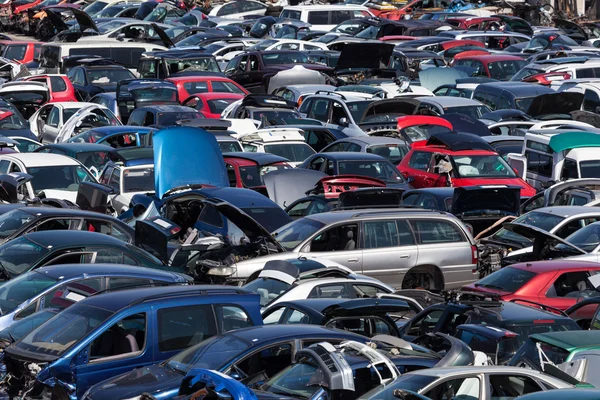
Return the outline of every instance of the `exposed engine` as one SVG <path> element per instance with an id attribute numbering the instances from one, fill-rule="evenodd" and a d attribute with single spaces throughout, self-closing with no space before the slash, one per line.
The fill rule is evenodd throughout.
<path id="1" fill-rule="evenodd" d="M 39 399 L 43 400 L 58 399 L 62 400 L 62 397 L 53 396 L 51 392 L 46 390 L 45 386 L 37 381 L 37 377 L 39 373 L 46 365 L 37 363 L 18 360 L 8 357 L 4 358 L 6 353 L 2 352 L 3 364 L 5 370 L 2 385 L 5 394 L 11 399 L 17 400 L 26 399 Z M 63 398 L 68 400 L 68 397 Z"/>
<path id="2" fill-rule="evenodd" d="M 508 254 L 509 250 L 505 247 L 499 245 L 489 244 L 478 242 L 477 246 L 479 254 L 479 263 L 477 269 L 478 270 L 480 279 L 498 270 L 502 267 L 502 259 Z"/>

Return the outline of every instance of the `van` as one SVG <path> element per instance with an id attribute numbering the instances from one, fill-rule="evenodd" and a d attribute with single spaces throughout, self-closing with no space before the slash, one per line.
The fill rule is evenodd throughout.
<path id="1" fill-rule="evenodd" d="M 98 56 L 111 59 L 135 71 L 142 54 L 146 52 L 167 50 L 162 46 L 148 43 L 126 42 L 105 40 L 101 42 L 95 41 L 80 41 L 73 43 L 46 43 L 42 45 L 40 64 L 40 68 L 44 68 L 47 73 L 66 73 L 66 67 L 63 62 L 66 57 L 87 55 L 92 56 Z"/>
<path id="2" fill-rule="evenodd" d="M 290 6 L 284 7 L 280 15 L 281 19 L 290 19 L 299 20 L 303 22 L 311 24 L 311 30 L 320 30 L 329 31 L 339 24 L 351 19 L 366 17 L 373 17 L 373 14 L 369 11 L 367 7 L 356 5 L 327 5 L 327 8 L 322 5 L 303 5 L 301 6 Z"/>

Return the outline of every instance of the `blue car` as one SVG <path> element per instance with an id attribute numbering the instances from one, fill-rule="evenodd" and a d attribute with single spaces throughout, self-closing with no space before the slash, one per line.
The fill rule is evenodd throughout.
<path id="1" fill-rule="evenodd" d="M 234 377 L 247 383 L 252 378 L 273 376 L 291 364 L 297 351 L 312 344 L 324 341 L 336 344 L 349 340 L 365 343 L 370 339 L 350 332 L 314 325 L 297 325 L 274 325 L 245 328 L 213 337 L 176 355 L 164 363 L 153 365 L 139 370 L 131 371 L 93 386 L 86 394 L 85 400 L 109 400 L 134 398 L 146 392 L 160 400 L 171 399 L 178 394 L 179 388 L 186 374 L 194 368 L 204 368 L 218 371 Z"/>
<path id="2" fill-rule="evenodd" d="M 112 149 L 110 146 L 104 144 L 90 143 L 56 143 L 42 146 L 36 149 L 34 152 L 66 155 L 79 161 L 97 178 L 100 172 L 109 159 L 108 154 Z"/>
<path id="3" fill-rule="evenodd" d="M 161 362 L 189 347 L 228 331 L 262 323 L 258 296 L 233 287 L 217 286 L 173 286 L 124 290 L 91 296 L 71 306 L 42 325 L 5 350 L 5 361 L 8 373 L 14 376 L 6 386 L 11 396 L 25 392 L 31 397 L 81 399 L 90 387 L 102 381 L 133 370 L 139 372 L 143 371 L 142 367 Z"/>
<path id="4" fill-rule="evenodd" d="M 105 144 L 115 148 L 142 146 L 152 146 L 152 132 L 157 130 L 147 127 L 123 125 L 121 126 L 106 126 L 90 129 L 71 138 L 66 142 L 73 143 L 90 143 Z"/>

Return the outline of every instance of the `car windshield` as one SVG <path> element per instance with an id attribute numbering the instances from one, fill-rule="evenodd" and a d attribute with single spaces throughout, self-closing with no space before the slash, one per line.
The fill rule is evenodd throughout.
<path id="1" fill-rule="evenodd" d="M 536 276 L 536 273 L 518 268 L 509 267 L 505 267 L 485 277 L 474 283 L 474 286 L 479 287 L 501 290 L 510 293 L 514 293 L 522 287 L 534 277 Z"/>
<path id="2" fill-rule="evenodd" d="M 26 301 L 32 299 L 36 296 L 55 284 L 58 280 L 45 274 L 40 273 L 36 271 L 30 271 L 4 283 L 0 287 L 0 310 L 3 315 L 11 312 L 21 304 Z"/>
<path id="3" fill-rule="evenodd" d="M 266 278 L 265 277 L 256 279 L 249 283 L 243 286 L 243 288 L 251 292 L 260 294 L 260 305 L 264 307 L 290 288 L 292 286 L 282 281 L 271 278 Z"/>
<path id="4" fill-rule="evenodd" d="M 190 72 L 196 71 L 197 72 L 221 72 L 221 71 L 214 57 L 201 57 L 196 59 L 174 60 L 167 59 L 165 61 L 168 67 L 170 75 L 185 71 Z"/>
<path id="5" fill-rule="evenodd" d="M 503 158 L 497 155 L 470 155 L 468 156 L 454 156 L 453 160 L 456 169 L 455 172 L 461 178 L 515 178 L 516 176 L 514 171 Z"/>
<path id="6" fill-rule="evenodd" d="M 365 29 L 364 29 L 356 34 L 355 37 L 365 39 L 376 39 L 378 34 L 381 29 L 381 26 L 374 25 L 370 25 Z"/>
<path id="7" fill-rule="evenodd" d="M 520 70 L 527 65 L 527 61 L 523 60 L 506 60 L 504 61 L 490 62 L 488 65 L 489 74 L 492 79 L 502 80 L 502 81 L 510 79 L 514 75 Z"/>
<path id="8" fill-rule="evenodd" d="M 94 17 L 97 18 L 108 18 L 115 17 L 119 12 L 123 10 L 123 8 L 121 7 L 106 7 L 106 8 L 97 13 Z"/>
<path id="9" fill-rule="evenodd" d="M 122 20 L 116 20 L 114 21 L 110 21 L 97 25 L 98 30 L 102 33 L 107 33 L 105 32 L 111 31 L 126 24 L 126 22 Z"/>
<path id="10" fill-rule="evenodd" d="M 278 395 L 283 395 L 295 398 L 310 399 L 320 388 L 319 383 L 323 381 L 324 376 L 323 372 L 317 364 L 311 358 L 305 357 L 298 362 L 280 372 L 264 383 L 259 389 Z"/>
<path id="11" fill-rule="evenodd" d="M 107 3 L 102 1 L 95 1 L 88 6 L 84 8 L 85 14 L 86 12 L 89 16 L 93 16 L 107 6 Z"/>
<path id="12" fill-rule="evenodd" d="M 565 217 L 547 213 L 535 211 L 531 211 L 514 220 L 513 223 L 517 223 L 531 226 L 539 228 L 545 231 L 549 232 L 561 222 Z M 515 243 L 523 247 L 526 247 L 532 245 L 532 241 L 524 237 L 523 236 L 502 228 L 496 233 L 489 238 L 489 239 L 503 241 L 501 242 Z"/>
<path id="13" fill-rule="evenodd" d="M 316 152 L 308 145 L 304 143 L 287 143 L 282 143 L 265 145 L 264 148 L 265 152 L 277 155 L 286 158 L 292 162 L 302 162 Z"/>
<path id="14" fill-rule="evenodd" d="M 370 177 L 379 179 L 387 183 L 403 183 L 404 180 L 396 168 L 388 161 L 338 161 L 338 174 L 346 174 Z"/>
<path id="15" fill-rule="evenodd" d="M 261 57 L 264 65 L 294 64 L 305 64 L 310 63 L 306 54 L 299 52 L 295 51 L 293 52 L 270 52 L 262 53 Z"/>
<path id="16" fill-rule="evenodd" d="M 18 209 L 16 209 L 0 215 L 0 239 L 4 240 L 5 239 L 16 232 L 24 226 L 28 224 L 35 219 L 37 219 L 35 215 L 25 211 Z"/>
<path id="17" fill-rule="evenodd" d="M 44 247 L 24 236 L 9 241 L 0 246 L 0 268 L 4 269 L 12 276 L 17 276 L 37 265 L 38 262 L 50 252 L 50 249 Z"/>
<path id="18" fill-rule="evenodd" d="M 20 91 L 18 92 L 7 92 L 0 94 L 3 99 L 11 103 L 15 104 L 23 103 L 40 105 L 44 103 L 48 100 L 48 96 L 47 92 L 25 91 Z"/>
<path id="19" fill-rule="evenodd" d="M 220 141 L 219 139 L 218 144 L 220 149 L 222 153 L 237 152 L 242 152 L 243 150 L 239 142 L 233 140 L 229 141 Z"/>
<path id="20" fill-rule="evenodd" d="M 202 342 L 179 353 L 163 364 L 165 366 L 184 375 L 192 368 L 200 368 L 217 370 L 228 363 L 229 361 L 238 357 L 251 347 L 251 343 L 233 335 L 214 336 Z"/>
<path id="21" fill-rule="evenodd" d="M 54 316 L 60 311 L 57 309 L 46 309 L 28 316 L 15 322 L 7 328 L 0 332 L 0 338 L 3 338 L 17 341 Z"/>
<path id="22" fill-rule="evenodd" d="M 432 134 L 442 133 L 447 132 L 452 132 L 449 128 L 443 126 L 437 125 L 419 125 L 417 126 L 413 126 L 402 129 L 401 132 L 404 137 L 404 134 L 413 142 L 429 139 Z"/>
<path id="23" fill-rule="evenodd" d="M 92 69 L 86 71 L 87 79 L 92 85 L 102 86 L 105 85 L 115 85 L 123 80 L 130 79 L 134 79 L 135 77 L 132 72 L 125 68 L 122 69 L 118 68 L 112 68 L 108 69 Z"/>
<path id="24" fill-rule="evenodd" d="M 470 106 L 464 106 L 450 107 L 444 108 L 444 114 L 461 114 L 466 115 L 474 119 L 478 119 L 482 117 L 482 115 L 486 113 L 491 112 L 491 109 L 486 106 L 482 105 L 474 105 Z"/>
<path id="25" fill-rule="evenodd" d="M 346 104 L 351 114 L 354 121 L 361 121 L 362 118 L 365 111 L 367 107 L 372 101 L 373 100 L 367 100 L 363 101 L 347 102 Z"/>
<path id="26" fill-rule="evenodd" d="M 198 119 L 202 117 L 198 112 L 167 112 L 163 113 L 158 113 L 157 124 L 166 127 L 175 125 L 176 121 L 185 120 Z"/>
<path id="27" fill-rule="evenodd" d="M 80 303 L 71 306 L 54 317 L 24 337 L 16 346 L 20 349 L 31 352 L 55 356 L 60 356 L 79 341 L 84 338 L 104 321 L 114 314 L 110 311 L 100 308 L 87 306 Z"/>
<path id="28" fill-rule="evenodd" d="M 11 110 L 7 109 L 0 109 L 0 130 L 12 130 L 29 129 L 24 119 L 20 115 L 15 113 Z"/>
<path id="29" fill-rule="evenodd" d="M 101 171 L 104 166 L 109 160 L 108 151 L 95 151 L 93 152 L 83 152 L 77 153 L 75 158 L 82 163 L 85 167 L 89 169 L 95 167 L 97 171 Z"/>
<path id="30" fill-rule="evenodd" d="M 239 167 L 239 172 L 243 183 L 246 187 L 250 188 L 264 185 L 263 176 L 267 173 L 280 170 L 289 169 L 290 167 L 286 165 L 278 164 L 273 165 L 259 166 L 251 166 Z"/>
<path id="31" fill-rule="evenodd" d="M 123 172 L 123 190 L 125 193 L 136 192 L 154 192 L 155 188 L 154 171 L 154 167 L 148 167 L 146 168 L 139 168 L 125 169 Z"/>
<path id="32" fill-rule="evenodd" d="M 600 223 L 593 223 L 582 228 L 578 230 L 566 238 L 565 240 L 570 243 L 578 247 L 587 252 L 593 252 L 600 244 Z"/>
<path id="33" fill-rule="evenodd" d="M 51 189 L 56 190 L 77 191 L 81 182 L 94 182 L 95 180 L 85 168 L 79 165 L 71 165 L 67 166 L 53 166 L 33 167 L 27 168 L 27 173 L 33 177 L 31 183 L 37 196 L 40 191 Z"/>
<path id="34" fill-rule="evenodd" d="M 538 342 L 532 339 L 528 339 L 514 356 L 520 359 L 524 358 L 536 363 L 536 365 L 539 369 L 541 362 L 540 358 L 542 353 L 555 365 L 565 362 L 570 353 L 570 352 L 564 349 L 550 345 L 550 344 L 542 342 Z"/>
<path id="35" fill-rule="evenodd" d="M 294 221 L 274 231 L 272 235 L 286 250 L 293 251 L 295 247 L 326 225 L 321 222 L 308 218 L 303 218 Z"/>
<path id="36" fill-rule="evenodd" d="M 159 22 L 166 16 L 167 12 L 166 8 L 164 7 L 156 7 L 153 11 L 144 18 L 144 21 Z"/>
<path id="37" fill-rule="evenodd" d="M 284 210 L 279 207 L 271 207 L 267 208 L 255 207 L 249 207 L 247 208 L 242 208 L 242 210 L 262 226 L 269 232 L 271 232 L 278 228 L 282 225 L 282 221 L 289 221 L 289 217 L 287 215 Z"/>
<path id="38" fill-rule="evenodd" d="M 409 149 L 407 145 L 400 145 L 390 144 L 388 145 L 383 145 L 369 146 L 367 149 L 367 153 L 371 153 L 379 155 L 387 159 L 393 164 L 399 164 L 400 162 L 407 153 Z"/>

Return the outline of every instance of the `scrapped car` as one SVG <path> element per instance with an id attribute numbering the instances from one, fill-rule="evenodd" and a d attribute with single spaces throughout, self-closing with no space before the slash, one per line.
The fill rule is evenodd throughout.
<path id="1" fill-rule="evenodd" d="M 152 127 L 161 128 L 166 128 L 176 125 L 176 121 L 204 118 L 204 116 L 199 112 L 192 108 L 178 105 L 147 105 L 142 107 L 137 108 L 132 111 L 128 118 L 127 125 Z"/>
<path id="2" fill-rule="evenodd" d="M 137 147 L 151 146 L 151 135 L 156 129 L 148 127 L 121 125 L 123 126 L 109 126 L 93 128 L 70 138 L 66 142 L 83 143 L 91 143 L 106 144 L 114 148 Z"/>
<path id="3" fill-rule="evenodd" d="M 218 76 L 222 76 L 220 69 L 215 58 L 212 54 L 205 54 L 188 50 L 177 50 L 175 51 L 157 51 L 144 53 L 138 64 L 137 71 L 141 78 L 153 78 L 164 79 L 168 77 L 181 76 L 185 76 L 185 74 L 189 74 L 193 75 L 201 72 L 208 73 Z"/>
<path id="4" fill-rule="evenodd" d="M 338 140 L 328 145 L 321 150 L 320 153 L 345 151 L 350 152 L 363 152 L 377 154 L 387 159 L 394 164 L 398 164 L 402 158 L 409 151 L 408 144 L 404 141 L 399 139 L 384 137 L 385 138 L 364 136 L 365 137 L 351 137 Z"/>
<path id="5" fill-rule="evenodd" d="M 252 152 L 269 153 L 287 159 L 289 164 L 296 167 L 303 163 L 305 160 L 315 154 L 314 150 L 305 142 L 304 135 L 301 134 L 298 129 L 288 128 L 273 128 L 267 127 L 248 134 L 237 135 L 242 145 L 245 152 Z"/>
<path id="6" fill-rule="evenodd" d="M 9 374 L 15 377 L 8 391 L 16 393 L 24 389 L 30 393 L 63 395 L 81 398 L 92 385 L 130 370 L 136 366 L 143 367 L 169 358 L 182 350 L 203 340 L 230 330 L 262 323 L 258 307 L 257 296 L 233 288 L 213 286 L 180 286 L 175 288 L 169 286 L 119 291 L 91 296 L 73 305 L 24 337 L 4 358 Z M 22 374 L 33 363 L 37 365 L 35 374 Z M 50 349 L 46 346 L 50 341 L 41 342 L 39 338 L 52 336 Z M 69 340 L 59 340 L 68 334 Z"/>
<path id="7" fill-rule="evenodd" d="M 50 96 L 48 87 L 44 84 L 39 82 L 7 82 L 9 83 L 4 83 L 0 89 L 0 95 L 4 100 L 13 104 L 20 111 L 24 118 L 28 119 L 43 105 L 49 100 Z"/>
<path id="8" fill-rule="evenodd" d="M 112 147 L 102 144 L 79 143 L 59 143 L 41 146 L 33 151 L 35 153 L 44 153 L 61 154 L 66 155 L 79 161 L 96 177 L 98 177 L 100 172 L 109 160 L 109 152 L 112 151 Z"/>
<path id="9" fill-rule="evenodd" d="M 211 93 L 203 93 L 194 95 L 182 101 L 181 104 L 195 109 L 202 112 L 203 115 L 207 118 L 212 118 L 219 119 L 223 111 L 231 104 L 236 101 L 243 99 L 244 95 L 232 93 L 220 93 L 215 92 Z"/>
<path id="10" fill-rule="evenodd" d="M 238 187 L 254 189 L 263 193 L 267 193 L 263 180 L 263 176 L 268 173 L 284 169 L 289 169 L 293 168 L 289 163 L 288 159 L 268 153 L 238 152 L 231 152 L 223 155 L 228 174 L 229 181 L 231 187 Z"/>
<path id="11" fill-rule="evenodd" d="M 50 96 L 49 103 L 70 101 L 74 102 L 78 101 L 75 90 L 70 80 L 66 75 L 56 74 L 48 74 L 44 75 L 35 75 L 22 78 L 23 81 L 29 81 L 45 83 L 50 90 Z"/>

